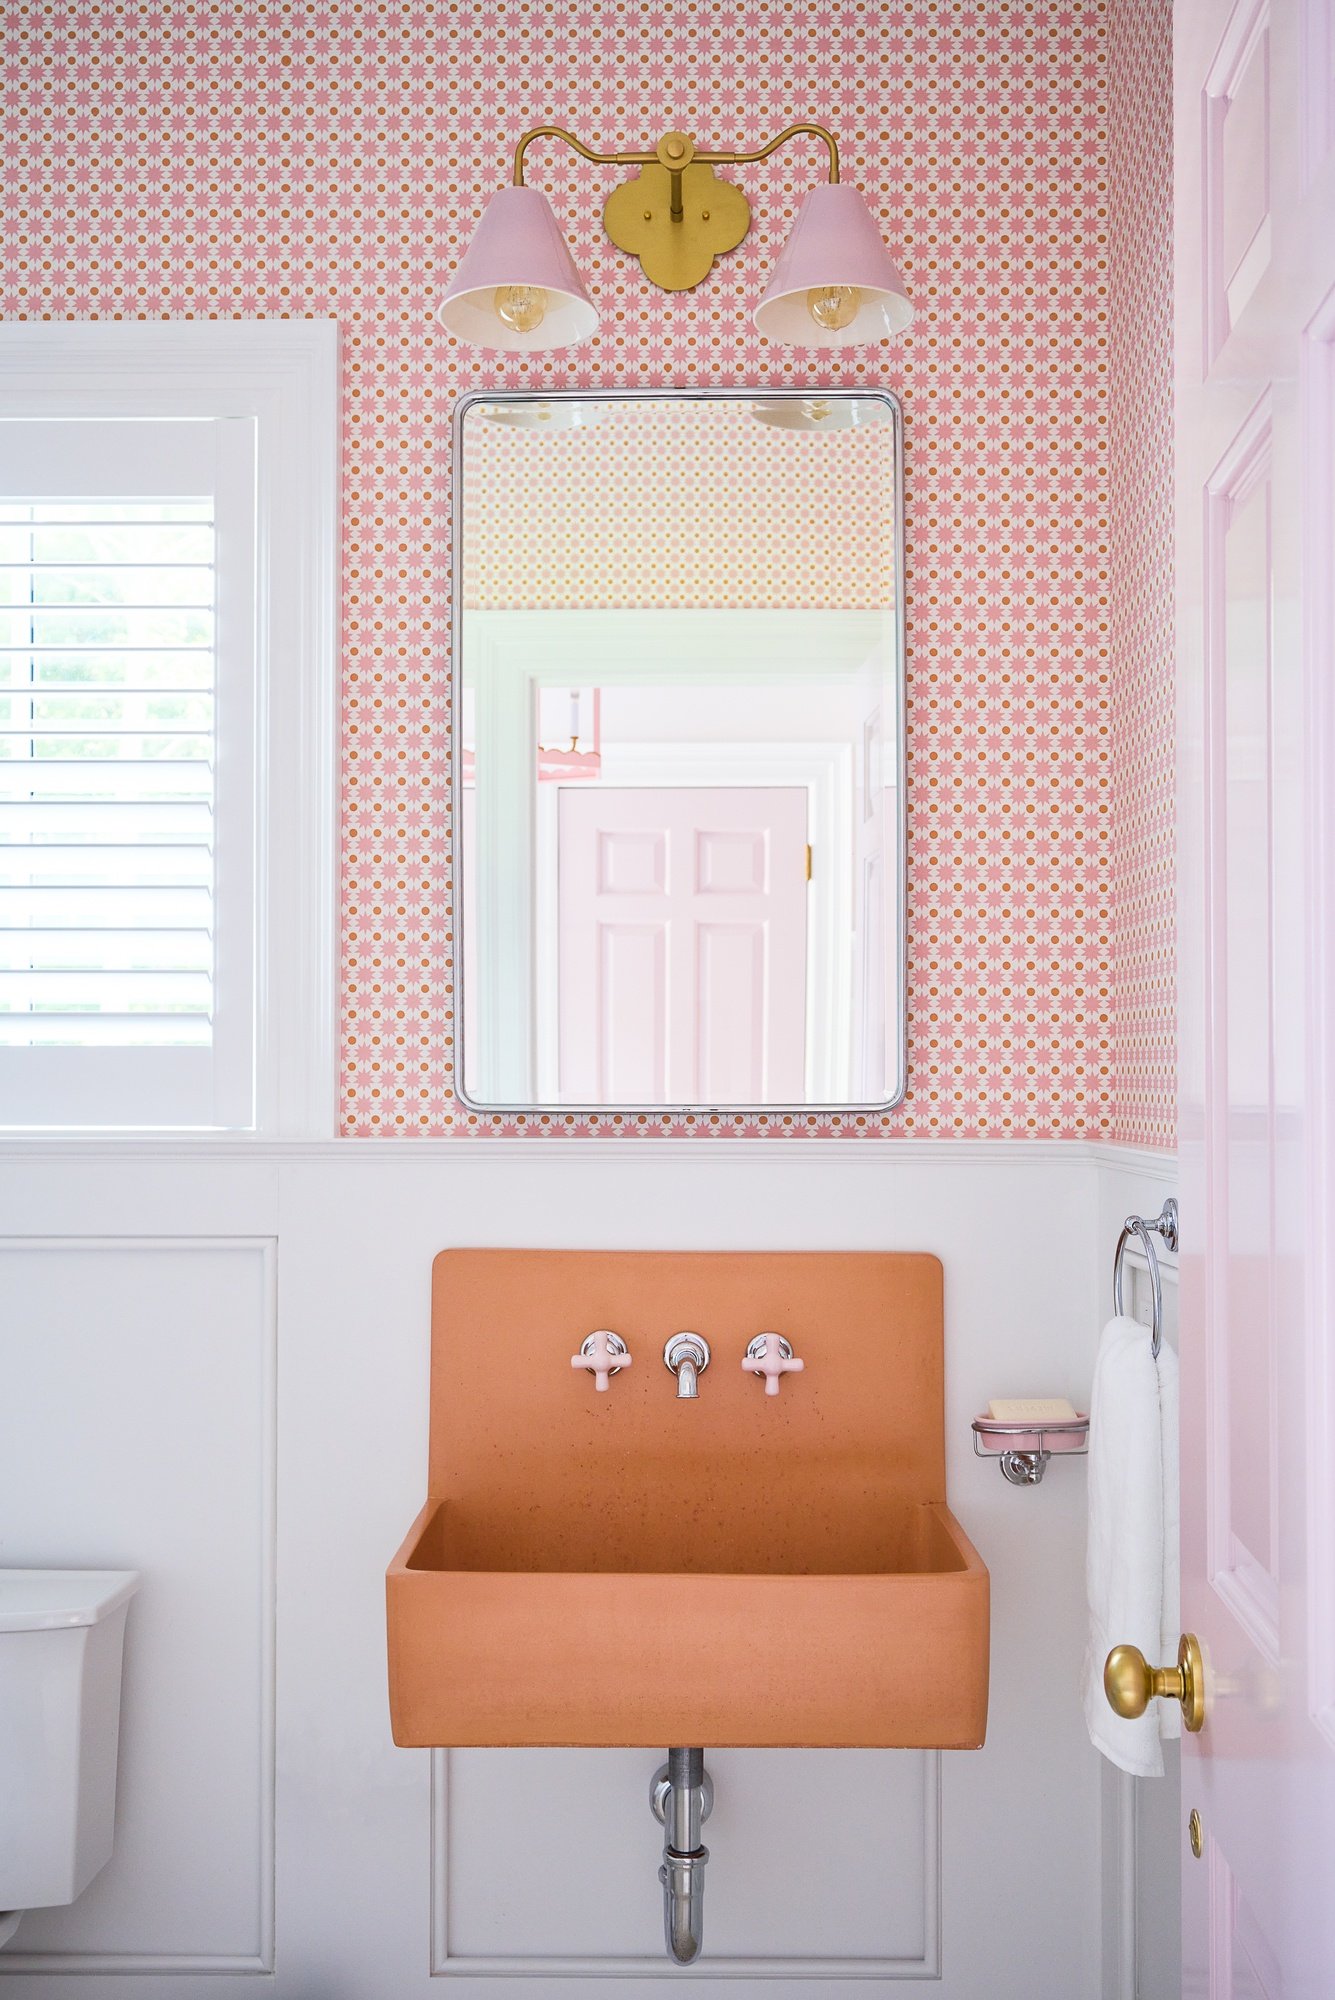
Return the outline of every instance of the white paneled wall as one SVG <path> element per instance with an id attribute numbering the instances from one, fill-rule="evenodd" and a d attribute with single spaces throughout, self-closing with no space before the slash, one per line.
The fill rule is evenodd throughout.
<path id="1" fill-rule="evenodd" d="M 4 1468 L 0 1563 L 138 1568 L 144 1575 L 127 1627 L 116 1847 L 109 1865 L 69 1910 L 31 1913 L 4 1966 L 52 1973 L 269 1970 L 273 1962 L 272 1854 L 274 1725 L 273 1552 L 275 1296 L 273 1239 L 130 1237 L 119 1239 L 35 1237 L 0 1244 L 0 1455 Z"/>
<path id="2" fill-rule="evenodd" d="M 108 1871 L 74 1908 L 27 1918 L 0 1965 L 4 1993 L 85 2000 L 254 1993 L 257 1979 L 285 2000 L 408 2000 L 442 1979 L 461 2000 L 563 2000 L 596 1977 L 601 2000 L 628 2000 L 672 1979 L 719 1999 L 781 1982 L 793 2000 L 826 2000 L 852 1983 L 943 2000 L 1095 2000 L 1109 1989 L 1105 1929 L 1120 1925 L 1116 1868 L 1104 1914 L 1100 1771 L 1080 1728 L 1084 1471 L 1056 1462 L 1040 1490 L 1016 1491 L 970 1452 L 969 1420 L 990 1394 L 1085 1393 L 1107 1284 L 1109 1214 L 1171 1191 L 1171 1163 L 1072 1145 L 340 1144 L 307 1148 L 16 1148 L 1 1155 L 0 1561 L 135 1564 L 147 1579 L 130 1615 L 119 1846 Z M 647 1807 L 654 1752 L 406 1752 L 390 1742 L 385 1687 L 383 1571 L 425 1493 L 430 1262 L 440 1247 L 465 1243 L 704 1248 L 891 1248 L 935 1251 L 945 1262 L 949 1498 L 993 1572 L 993 1693 L 986 1749 L 945 1755 L 707 1751 L 719 1796 L 709 1828 L 706 1959 L 684 1973 L 662 1959 L 657 1829 Z"/>

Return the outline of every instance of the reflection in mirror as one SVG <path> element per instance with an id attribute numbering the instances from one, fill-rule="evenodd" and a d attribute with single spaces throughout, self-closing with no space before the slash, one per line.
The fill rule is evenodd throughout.
<path id="1" fill-rule="evenodd" d="M 899 405 L 882 392 L 746 393 L 470 398 L 459 410 L 456 461 L 455 835 L 463 1097 L 485 1108 L 672 1109 L 880 1108 L 903 1095 L 904 686 Z"/>

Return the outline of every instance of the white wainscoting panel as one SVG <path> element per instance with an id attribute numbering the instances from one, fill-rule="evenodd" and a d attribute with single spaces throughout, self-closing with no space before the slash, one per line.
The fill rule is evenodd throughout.
<path id="1" fill-rule="evenodd" d="M 0 1979 L 37 1973 L 265 1972 L 273 1964 L 273 1572 L 275 1244 L 266 1238 L 35 1238 L 0 1238 L 0 1565 L 139 1568 L 143 1579 L 127 1620 L 115 1854 L 75 1906 L 25 1915 L 14 1945 L 0 1953 Z"/>
<path id="2" fill-rule="evenodd" d="M 716 1749 L 705 1756 L 716 1799 L 704 1836 L 710 1851 L 705 1893 L 710 1975 L 754 1980 L 795 1977 L 896 1979 L 933 1977 L 939 1967 L 939 1753 Z M 433 1972 L 455 1976 L 507 1973 L 532 1978 L 672 1977 L 662 1953 L 663 1901 L 657 1878 L 663 1832 L 647 1811 L 650 1780 L 664 1753 L 644 1750 L 454 1750 L 433 1758 Z M 571 1894 L 534 1898 L 530 1886 L 543 1880 L 571 1882 Z M 507 1856 L 507 1870 L 497 1879 L 496 1854 Z"/>

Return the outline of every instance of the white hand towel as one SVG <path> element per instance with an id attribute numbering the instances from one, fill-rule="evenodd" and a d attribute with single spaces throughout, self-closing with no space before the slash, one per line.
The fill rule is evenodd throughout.
<path id="1" fill-rule="evenodd" d="M 1084 1710 L 1091 1741 L 1112 1763 L 1137 1776 L 1163 1775 L 1162 1739 L 1180 1734 L 1180 1708 L 1172 1701 L 1153 1700 L 1144 1716 L 1133 1720 L 1117 1716 L 1108 1704 L 1101 1680 L 1107 1652 L 1118 1643 L 1135 1644 L 1153 1666 L 1171 1663 L 1176 1657 L 1179 1615 L 1178 1368 L 1176 1354 L 1163 1342 L 1157 1364 L 1152 1355 L 1150 1330 L 1127 1317 L 1116 1317 L 1105 1326 L 1096 1360 L 1090 1406 L 1087 1578 L 1089 1637 L 1084 1673 Z"/>

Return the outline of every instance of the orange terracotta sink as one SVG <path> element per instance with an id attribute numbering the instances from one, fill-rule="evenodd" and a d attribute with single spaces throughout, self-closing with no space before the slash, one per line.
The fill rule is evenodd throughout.
<path id="1" fill-rule="evenodd" d="M 429 1497 L 387 1574 L 389 1685 L 394 1741 L 403 1745 L 978 1747 L 984 1738 L 988 1692 L 989 1574 L 945 1504 L 941 1265 L 924 1255 L 598 1253 L 447 1251 L 434 1262 Z M 772 1398 L 740 1362 L 752 1334 L 780 1331 L 806 1363 Z M 602 1393 L 569 1363 L 585 1335 L 600 1326 L 621 1334 L 634 1360 Z M 705 1335 L 713 1354 L 694 1401 L 680 1400 L 661 1355 L 668 1336 L 686 1327 Z"/>

